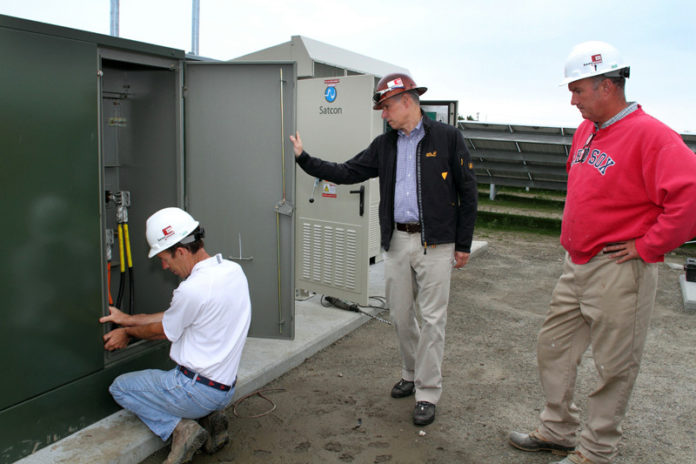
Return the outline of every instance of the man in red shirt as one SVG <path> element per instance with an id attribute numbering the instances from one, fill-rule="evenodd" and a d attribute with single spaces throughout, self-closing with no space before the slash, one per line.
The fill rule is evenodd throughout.
<path id="1" fill-rule="evenodd" d="M 540 378 L 546 400 L 538 428 L 529 434 L 512 432 L 509 437 L 511 445 L 525 451 L 546 451 L 569 456 L 553 464 L 607 464 L 613 461 L 621 435 L 621 425 L 638 372 L 657 287 L 657 263 L 663 261 L 665 254 L 696 235 L 696 156 L 673 130 L 644 112 L 638 103 L 626 101 L 624 87 L 630 69 L 615 48 L 603 42 L 585 42 L 575 47 L 567 59 L 564 81 L 572 95 L 571 104 L 577 107 L 584 119 L 575 134 L 567 163 L 568 183 L 560 242 L 567 251 L 563 272 L 554 290 L 549 311 L 539 335 L 537 349 Z M 579 410 L 573 402 L 577 367 L 590 344 L 599 379 L 598 387 L 589 395 L 587 420 L 578 440 Z"/>

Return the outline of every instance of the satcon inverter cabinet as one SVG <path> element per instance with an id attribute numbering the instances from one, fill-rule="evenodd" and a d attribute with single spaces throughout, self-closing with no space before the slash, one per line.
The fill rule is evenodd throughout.
<path id="1" fill-rule="evenodd" d="M 351 185 L 338 185 L 327 180 L 313 178 L 297 167 L 296 288 L 313 291 L 364 305 L 368 304 L 368 287 L 369 265 L 381 259 L 378 210 L 379 206 L 379 186 L 377 178 Z M 307 153 L 332 162 L 344 162 L 367 147 L 374 138 L 383 132 L 384 125 L 379 112 L 373 109 L 374 75 L 356 75 L 339 77 L 303 79 L 298 81 L 298 128 Z"/>

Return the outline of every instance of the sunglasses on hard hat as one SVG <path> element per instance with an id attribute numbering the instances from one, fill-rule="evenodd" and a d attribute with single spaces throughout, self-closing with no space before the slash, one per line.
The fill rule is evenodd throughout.
<path id="1" fill-rule="evenodd" d="M 398 78 L 388 82 L 386 88 L 376 91 L 373 97 L 374 102 L 378 102 L 383 95 L 393 90 L 400 89 L 405 89 L 406 87 L 401 78 Z"/>

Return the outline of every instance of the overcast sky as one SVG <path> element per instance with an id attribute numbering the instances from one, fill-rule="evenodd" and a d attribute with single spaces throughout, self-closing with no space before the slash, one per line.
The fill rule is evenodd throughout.
<path id="1" fill-rule="evenodd" d="M 568 89 L 558 85 L 563 76 L 564 61 L 574 44 L 588 40 L 602 40 L 613 44 L 631 65 L 631 76 L 627 85 L 627 99 L 640 102 L 646 111 L 680 132 L 696 132 L 696 91 L 693 84 L 696 74 L 696 0 L 477 0 L 266 0 L 262 1 L 200 0 L 200 56 L 226 60 L 290 40 L 291 35 L 301 35 L 409 69 L 417 84 L 429 87 L 426 99 L 458 99 L 460 115 L 478 115 L 481 121 L 562 126 L 576 126 L 582 119 L 571 104 Z M 120 0 L 120 37 L 191 51 L 191 0 Z M 110 34 L 110 0 L 0 0 L 0 13 L 105 34 Z"/>

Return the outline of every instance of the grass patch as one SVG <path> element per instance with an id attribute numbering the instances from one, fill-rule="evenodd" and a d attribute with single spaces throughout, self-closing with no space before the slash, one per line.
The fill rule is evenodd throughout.
<path id="1" fill-rule="evenodd" d="M 527 232 L 536 233 L 546 235 L 559 235 L 561 230 L 561 221 L 556 219 L 525 216 L 512 214 L 478 211 L 477 216 L 476 229 L 486 229 Z"/>
<path id="2" fill-rule="evenodd" d="M 537 189 L 527 189 L 519 187 L 500 186 L 496 186 L 496 196 L 501 195 L 515 196 L 519 197 L 530 198 L 530 197 L 547 199 L 551 200 L 564 201 L 566 195 L 565 191 Z M 478 188 L 479 192 L 484 193 L 488 196 L 490 191 L 487 184 L 479 184 Z"/>
<path id="3" fill-rule="evenodd" d="M 534 190 L 528 191 L 524 188 L 508 187 L 498 187 L 496 191 L 496 200 L 489 200 L 489 190 L 479 187 L 479 205 L 497 206 L 502 208 L 536 210 L 542 212 L 553 212 L 562 214 L 565 200 L 565 192 L 542 190 Z M 484 232 L 488 230 L 493 231 L 497 230 L 525 232 L 553 236 L 559 236 L 561 231 L 561 219 L 534 217 L 521 214 L 493 212 L 479 210 L 477 214 L 476 229 Z M 676 255 L 688 257 L 696 257 L 696 243 L 684 244 L 671 252 Z"/>
<path id="4" fill-rule="evenodd" d="M 562 213 L 564 205 L 564 201 L 560 200 L 535 197 L 522 197 L 505 194 L 497 194 L 495 200 L 490 200 L 487 194 L 480 191 L 478 200 L 481 205 L 505 207 L 510 208 L 523 208 L 549 212 Z"/>
<path id="5" fill-rule="evenodd" d="M 525 216 L 512 214 L 481 211 L 477 212 L 476 231 L 484 233 L 487 231 L 512 231 L 537 234 L 548 236 L 560 236 L 561 228 L 561 221 L 556 219 Z M 696 257 L 696 243 L 684 244 L 671 252 L 674 255 L 686 257 Z"/>
<path id="6" fill-rule="evenodd" d="M 696 257 L 696 243 L 690 243 L 688 244 L 684 244 L 678 248 L 673 251 L 673 253 L 679 256 L 692 257 Z"/>

